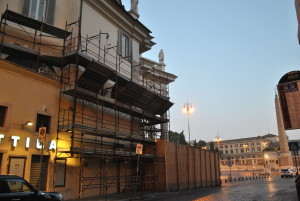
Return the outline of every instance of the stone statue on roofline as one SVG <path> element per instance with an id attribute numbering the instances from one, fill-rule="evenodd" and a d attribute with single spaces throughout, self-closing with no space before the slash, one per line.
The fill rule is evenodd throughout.
<path id="1" fill-rule="evenodd" d="M 136 12 L 134 13 L 138 14 L 138 0 L 131 0 L 131 11 Z"/>
<path id="2" fill-rule="evenodd" d="M 139 18 L 138 9 L 138 2 L 139 4 L 138 0 L 131 0 L 131 8 L 129 12 L 130 14 L 134 19 L 138 19 Z"/>
<path id="3" fill-rule="evenodd" d="M 159 53 L 159 63 L 163 65 L 165 65 L 164 60 L 164 53 L 162 48 Z"/>

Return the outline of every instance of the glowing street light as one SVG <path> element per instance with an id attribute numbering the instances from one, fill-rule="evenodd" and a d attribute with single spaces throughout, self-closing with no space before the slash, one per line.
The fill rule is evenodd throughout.
<path id="1" fill-rule="evenodd" d="M 194 110 L 194 109 L 191 103 L 187 102 L 188 103 L 184 104 L 183 111 L 185 113 L 188 115 L 188 126 L 189 140 L 189 146 L 190 144 L 190 122 L 189 124 L 190 119 L 190 115 Z"/>
<path id="2" fill-rule="evenodd" d="M 248 144 L 243 144 L 243 148 L 245 149 L 245 153 L 248 152 L 250 151 L 247 151 L 248 149 Z M 246 157 L 245 155 L 245 160 L 247 168 L 248 171 L 248 162 Z"/>
<path id="3" fill-rule="evenodd" d="M 246 153 L 247 151 L 248 144 L 243 144 L 243 147 L 245 150 Z"/>
<path id="4" fill-rule="evenodd" d="M 218 149 L 220 153 L 220 147 L 219 142 L 220 144 L 221 139 L 219 135 L 218 134 L 216 138 L 215 136 L 215 141 L 216 141 L 218 145 Z"/>

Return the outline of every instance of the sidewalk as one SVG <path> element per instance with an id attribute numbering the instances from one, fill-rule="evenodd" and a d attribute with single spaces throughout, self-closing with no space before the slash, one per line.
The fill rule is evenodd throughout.
<path id="1" fill-rule="evenodd" d="M 160 192 L 156 193 L 152 192 L 142 192 L 144 193 L 139 192 L 135 194 L 133 193 L 114 194 L 111 194 L 106 196 L 104 195 L 92 197 L 80 199 L 64 200 L 67 201 L 130 201 L 143 199 L 152 198 L 158 195 L 168 194 L 168 192 Z"/>

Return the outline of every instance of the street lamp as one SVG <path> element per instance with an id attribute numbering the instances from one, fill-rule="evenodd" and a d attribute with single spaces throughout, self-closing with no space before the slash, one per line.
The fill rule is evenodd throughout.
<path id="1" fill-rule="evenodd" d="M 248 153 L 247 152 L 248 147 L 247 149 L 248 145 L 248 144 L 243 144 L 243 148 L 245 149 L 245 153 Z M 246 154 L 245 155 L 245 159 L 247 170 L 248 172 L 248 163 Z"/>
<path id="2" fill-rule="evenodd" d="M 218 134 L 216 138 L 215 136 L 215 141 L 216 141 L 218 145 L 218 149 L 220 153 L 220 147 L 219 142 L 220 144 L 221 139 L 219 135 Z"/>
<path id="3" fill-rule="evenodd" d="M 268 156 L 266 153 L 266 149 L 268 142 L 266 141 L 261 142 L 263 143 L 263 151 L 262 149 L 263 153 L 264 161 L 264 167 L 266 173 L 267 171 L 267 161 L 269 160 L 265 160 L 269 157 Z"/>
<path id="4" fill-rule="evenodd" d="M 188 115 L 188 126 L 189 140 L 189 146 L 190 144 L 190 122 L 189 124 L 190 118 L 190 112 L 191 114 L 194 110 L 194 109 L 191 103 L 187 102 L 188 103 L 184 104 L 183 111 L 185 113 Z"/>
<path id="5" fill-rule="evenodd" d="M 243 148 L 245 149 L 245 152 L 248 152 L 246 151 L 248 146 L 247 144 L 243 144 Z"/>

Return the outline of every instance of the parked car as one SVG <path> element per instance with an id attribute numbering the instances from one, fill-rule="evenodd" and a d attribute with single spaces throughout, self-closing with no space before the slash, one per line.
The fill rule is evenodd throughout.
<path id="1" fill-rule="evenodd" d="M 281 177 L 281 178 L 286 177 L 286 178 L 289 177 L 294 178 L 292 177 L 296 176 L 296 172 L 293 170 L 289 168 L 285 169 L 281 169 L 280 173 Z"/>
<path id="2" fill-rule="evenodd" d="M 0 175 L 0 201 L 16 201 L 14 200 L 23 201 L 63 201 L 62 195 L 60 193 L 54 192 L 41 192 L 35 188 L 28 182 L 22 178 L 18 176 L 12 175 Z"/>

